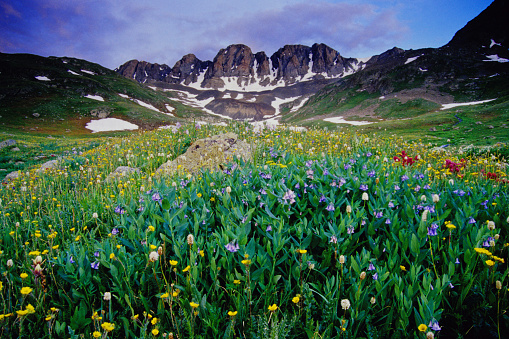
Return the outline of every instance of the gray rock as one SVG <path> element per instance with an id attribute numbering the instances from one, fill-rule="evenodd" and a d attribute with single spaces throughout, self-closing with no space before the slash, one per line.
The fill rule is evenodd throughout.
<path id="1" fill-rule="evenodd" d="M 10 173 L 3 179 L 3 183 L 7 183 L 15 179 L 19 178 L 20 174 L 20 171 L 15 171 Z"/>
<path id="2" fill-rule="evenodd" d="M 58 168 L 59 162 L 58 160 L 50 160 L 52 161 L 48 161 L 42 164 L 40 168 L 37 171 L 37 173 L 46 172 L 44 171 L 51 170 L 57 168 Z"/>
<path id="3" fill-rule="evenodd" d="M 111 173 L 107 176 L 106 181 L 108 182 L 112 180 L 128 176 L 132 174 L 133 173 L 140 173 L 140 169 L 126 166 L 121 166 L 116 168 L 114 172 Z"/>
<path id="4" fill-rule="evenodd" d="M 0 149 L 7 147 L 12 146 L 16 144 L 16 141 L 11 139 L 10 139 L 0 142 Z"/>
<path id="5" fill-rule="evenodd" d="M 237 135 L 233 133 L 226 133 L 195 141 L 186 152 L 175 159 L 167 162 L 160 166 L 156 171 L 156 175 L 172 175 L 177 172 L 182 173 L 189 173 L 193 174 L 198 172 L 202 169 L 208 169 L 212 171 L 217 170 L 222 170 L 226 164 L 234 159 L 234 157 L 240 158 L 246 161 L 250 160 L 252 156 L 251 146 L 244 141 L 239 140 Z"/>

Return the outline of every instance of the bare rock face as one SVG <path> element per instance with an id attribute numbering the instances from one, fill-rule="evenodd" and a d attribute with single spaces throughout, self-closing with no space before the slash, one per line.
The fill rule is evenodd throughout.
<path id="1" fill-rule="evenodd" d="M 221 114 L 229 116 L 233 119 L 240 120 L 248 120 L 259 121 L 263 119 L 265 115 L 275 115 L 275 109 L 271 105 L 263 103 L 256 103 L 246 102 L 230 99 L 217 99 L 207 105 L 206 108 L 211 110 L 215 112 L 221 112 Z"/>
<path id="2" fill-rule="evenodd" d="M 343 58 L 338 52 L 324 44 L 315 44 L 311 47 L 300 45 L 287 45 L 280 49 L 269 58 L 264 51 L 253 54 L 251 47 L 241 44 L 235 44 L 220 50 L 212 61 L 201 61 L 193 54 L 187 54 L 172 67 L 162 64 L 152 64 L 144 61 L 130 60 L 115 70 L 122 75 L 142 83 L 147 83 L 160 81 L 172 84 L 181 84 L 185 85 L 196 84 L 203 88 L 211 88 L 215 89 L 227 86 L 225 82 L 226 77 L 241 87 L 257 82 L 262 86 L 267 86 L 283 80 L 288 84 L 292 84 L 307 75 L 314 76 L 311 72 L 332 77 L 341 75 L 354 67 L 357 63 L 357 59 Z"/>
<path id="3" fill-rule="evenodd" d="M 172 175 L 177 172 L 182 173 L 189 173 L 193 174 L 198 172 L 202 169 L 217 170 L 223 169 L 225 165 L 235 157 L 241 158 L 245 161 L 251 159 L 252 153 L 250 145 L 243 141 L 238 139 L 238 136 L 234 133 L 226 133 L 195 141 L 186 152 L 175 159 L 167 162 L 159 167 L 156 172 L 157 176 L 168 175 Z"/>

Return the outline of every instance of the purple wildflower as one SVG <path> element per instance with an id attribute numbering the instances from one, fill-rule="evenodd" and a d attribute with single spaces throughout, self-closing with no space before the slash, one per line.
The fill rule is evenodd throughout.
<path id="1" fill-rule="evenodd" d="M 374 281 L 375 280 L 378 280 L 378 275 L 376 272 L 373 276 Z"/>
<path id="2" fill-rule="evenodd" d="M 266 229 L 266 232 L 268 232 L 272 231 L 272 229 L 271 225 L 268 225 Z"/>
<path id="3" fill-rule="evenodd" d="M 117 228 L 113 228 L 111 233 L 113 234 L 111 235 L 115 235 L 119 233 L 118 229 Z"/>
<path id="4" fill-rule="evenodd" d="M 285 202 L 286 203 L 288 199 L 289 201 L 290 205 L 291 204 L 295 203 L 295 198 L 296 196 L 294 192 L 290 190 L 288 190 L 283 197 L 283 199 Z"/>
<path id="5" fill-rule="evenodd" d="M 476 220 L 472 217 L 470 217 L 468 223 L 471 224 L 475 224 L 476 222 Z"/>
<path id="6" fill-rule="evenodd" d="M 403 182 L 409 180 L 409 177 L 407 175 L 403 175 L 402 177 L 401 175 L 401 181 Z"/>
<path id="7" fill-rule="evenodd" d="M 426 228 L 428 229 L 428 236 L 436 236 L 437 234 L 437 230 L 439 226 L 435 223 L 432 223 L 430 227 Z"/>
<path id="8" fill-rule="evenodd" d="M 125 212 L 125 208 L 124 210 L 121 206 L 117 206 L 116 208 L 115 206 L 114 212 L 118 214 L 124 214 Z"/>
<path id="9" fill-rule="evenodd" d="M 440 331 L 441 329 L 441 327 L 439 325 L 438 320 L 437 322 L 434 318 L 432 321 L 431 320 L 428 327 L 434 331 Z"/>
<path id="10" fill-rule="evenodd" d="M 335 209 L 334 205 L 333 204 L 329 204 L 326 208 L 327 211 L 334 211 Z"/>
<path id="11" fill-rule="evenodd" d="M 363 191 L 367 191 L 368 189 L 368 185 L 364 184 L 361 184 L 359 188 L 359 189 Z"/>
<path id="12" fill-rule="evenodd" d="M 239 250 L 239 246 L 237 242 L 235 241 L 233 241 L 224 246 L 229 252 L 234 253 L 238 251 Z"/>
<path id="13" fill-rule="evenodd" d="M 153 200 L 151 201 L 155 201 L 157 202 L 162 201 L 162 199 L 159 193 L 157 193 L 157 192 L 153 194 L 151 198 Z"/>
<path id="14" fill-rule="evenodd" d="M 97 261 L 93 263 L 91 263 L 91 268 L 97 270 L 98 270 L 99 266 L 100 263 Z"/>
<path id="15" fill-rule="evenodd" d="M 337 244 L 337 237 L 335 236 L 331 236 L 330 241 L 330 243 Z"/>
<path id="16" fill-rule="evenodd" d="M 374 265 L 370 262 L 368 267 L 368 271 L 370 271 L 375 270 L 375 269 Z"/>
<path id="17" fill-rule="evenodd" d="M 348 226 L 347 229 L 347 234 L 351 234 L 355 233 L 355 229 L 354 226 Z"/>

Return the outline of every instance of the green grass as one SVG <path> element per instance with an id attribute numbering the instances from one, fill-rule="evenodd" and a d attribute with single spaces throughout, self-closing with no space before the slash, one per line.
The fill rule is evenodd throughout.
<path id="1" fill-rule="evenodd" d="M 19 179 L 0 187 L 0 334 L 6 337 L 91 337 L 95 331 L 102 338 L 149 338 L 153 337 L 206 338 L 353 338 L 422 337 L 429 331 L 436 337 L 485 336 L 494 337 L 509 330 L 507 313 L 509 224 L 506 157 L 509 153 L 507 146 L 468 149 L 460 155 L 454 147 L 436 152 L 432 143 L 409 140 L 382 130 L 359 133 L 359 129 L 343 128 L 337 130 L 314 128 L 302 133 L 283 128 L 256 132 L 245 123 L 226 126 L 185 126 L 175 133 L 166 130 L 128 133 L 115 137 L 67 138 L 49 139 L 25 134 L 15 135 L 26 157 L 57 151 L 64 156 L 60 168 L 41 174 L 36 167 L 26 168 Z M 203 171 L 193 176 L 182 173 L 167 177 L 153 175 L 158 166 L 186 151 L 181 146 L 201 137 L 231 131 L 257 148 L 249 162 L 232 161 L 221 171 Z M 141 172 L 109 183 L 104 179 L 118 166 L 138 167 Z M 417 162 L 402 167 L 403 151 Z M 437 122 L 451 113 L 437 112 L 433 118 Z M 442 329 L 427 327 L 436 321 Z M 457 171 L 446 164 L 461 164 Z"/>

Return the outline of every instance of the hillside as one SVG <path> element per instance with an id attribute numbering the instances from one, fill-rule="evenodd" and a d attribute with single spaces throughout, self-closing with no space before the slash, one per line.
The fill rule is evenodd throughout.
<path id="1" fill-rule="evenodd" d="M 102 117 L 122 119 L 135 124 L 143 129 L 152 129 L 161 125 L 171 124 L 194 115 L 203 115 L 199 111 L 171 100 L 171 95 L 161 92 L 120 76 L 115 72 L 96 64 L 73 58 L 42 57 L 28 54 L 0 54 L 0 129 L 4 131 L 18 131 L 60 135 L 81 135 L 90 134 L 91 130 L 84 128 L 90 120 Z"/>

